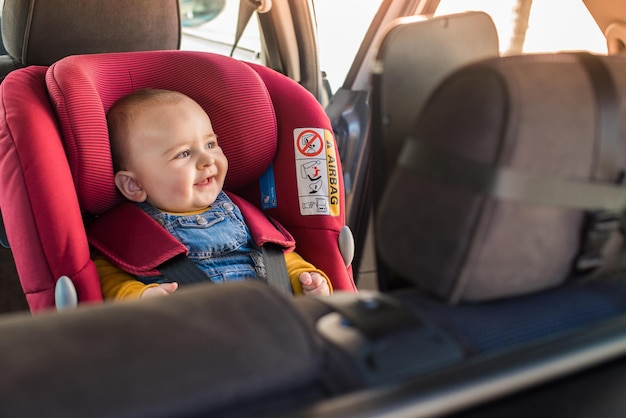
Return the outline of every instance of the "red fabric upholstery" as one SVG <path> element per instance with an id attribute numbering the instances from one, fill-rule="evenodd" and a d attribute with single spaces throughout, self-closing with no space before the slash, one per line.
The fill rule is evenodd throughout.
<path id="1" fill-rule="evenodd" d="M 160 274 L 152 271 L 161 264 L 179 254 L 187 254 L 188 250 L 184 245 L 157 223 L 146 213 L 136 205 L 130 202 L 124 202 L 97 218 L 87 226 L 89 242 L 122 269 L 132 274 L 144 276 Z"/>
<path id="2" fill-rule="evenodd" d="M 233 192 L 260 208 L 259 178 L 272 163 L 275 173 L 278 206 L 266 213 L 280 222 L 296 239 L 298 252 L 329 275 L 336 290 L 356 291 L 350 268 L 344 266 L 337 244 L 339 232 L 344 225 L 343 183 L 339 160 L 337 164 L 340 206 L 339 215 L 301 216 L 299 206 L 293 130 L 304 128 L 332 129 L 323 109 L 311 94 L 295 82 L 265 67 L 244 63 L 224 56 L 188 51 L 151 51 L 73 56 L 62 59 L 49 68 L 35 67 L 14 71 L 0 86 L 3 103 L 0 107 L 0 172 L 8 185 L 0 190 L 0 203 L 7 225 L 7 234 L 14 251 L 18 272 L 33 312 L 53 305 L 54 284 L 60 275 L 68 275 L 77 287 L 80 302 L 101 300 L 99 284 L 90 255 L 80 210 L 96 216 L 123 202 L 114 185 L 105 113 L 115 100 L 135 90 L 148 87 L 178 90 L 192 97 L 207 111 L 229 162 L 225 189 Z M 327 145 L 335 147 L 332 136 Z"/>
<path id="3" fill-rule="evenodd" d="M 345 225 L 345 202 L 343 178 L 341 174 L 341 162 L 337 157 L 338 184 L 340 195 L 340 216 L 302 216 L 299 209 L 294 150 L 294 129 L 309 127 L 323 128 L 332 132 L 332 126 L 324 110 L 313 96 L 294 81 L 266 67 L 249 64 L 261 77 L 270 94 L 278 120 L 278 141 L 279 145 L 274 161 L 275 173 L 283 173 L 276 183 L 279 204 L 277 208 L 266 210 L 268 214 L 281 222 L 290 232 L 296 240 L 296 251 L 312 263 L 327 273 L 331 279 L 336 290 L 357 291 L 352 276 L 352 269 L 344 266 L 340 252 L 336 250 L 340 229 Z M 254 203 L 258 200 L 259 191 L 258 184 L 254 183 L 248 190 L 237 192 Z"/>
<path id="4" fill-rule="evenodd" d="M 31 67 L 10 73 L 0 86 L 0 174 L 4 182 L 0 190 L 0 204 L 9 241 L 12 247 L 17 270 L 31 310 L 38 311 L 54 306 L 54 285 L 59 276 L 66 275 L 72 279 L 83 302 L 101 300 L 101 294 L 97 279 L 97 274 L 89 256 L 89 250 L 77 199 L 55 116 L 50 106 L 44 80 L 46 67 Z"/>
<path id="5" fill-rule="evenodd" d="M 91 214 L 99 214 L 113 207 L 121 201 L 112 180 L 113 176 L 105 114 L 117 99 L 133 91 L 146 87 L 176 90 L 186 94 L 198 102 L 210 115 L 213 127 L 229 161 L 229 174 L 224 188 L 236 190 L 253 182 L 268 168 L 276 151 L 276 121 L 271 100 L 261 79 L 245 64 L 223 56 L 187 51 L 158 51 L 72 56 L 59 61 L 50 67 L 46 79 L 51 98 L 56 109 L 81 207 Z"/>
<path id="6" fill-rule="evenodd" d="M 267 243 L 272 243 L 277 245 L 287 252 L 295 250 L 295 242 L 293 236 L 283 226 L 264 214 L 256 207 L 245 199 L 231 193 L 226 192 L 231 199 L 240 209 L 244 218 L 248 224 L 251 234 L 257 245 L 261 246 Z"/>
<path id="7" fill-rule="evenodd" d="M 150 276 L 159 275 L 158 267 L 163 263 L 180 254 L 188 254 L 187 248 L 146 213 L 133 203 L 124 202 L 94 219 L 86 226 L 89 242 L 97 249 L 125 271 L 138 276 Z M 243 198 L 227 192 L 234 203 L 238 205 L 249 226 L 253 238 L 259 246 L 269 242 L 278 245 L 287 251 L 293 251 L 295 243 L 291 234 L 280 225 L 263 214 L 259 209 Z"/>

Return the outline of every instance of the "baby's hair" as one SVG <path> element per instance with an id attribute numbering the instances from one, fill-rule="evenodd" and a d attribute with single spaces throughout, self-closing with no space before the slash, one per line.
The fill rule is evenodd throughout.
<path id="1" fill-rule="evenodd" d="M 117 100 L 111 107 L 106 115 L 114 172 L 125 169 L 126 158 L 128 150 L 127 144 L 130 139 L 130 131 L 132 123 L 145 108 L 152 105 L 165 104 L 177 104 L 189 97 L 182 93 L 175 91 L 160 89 L 145 88 L 131 93 Z"/>

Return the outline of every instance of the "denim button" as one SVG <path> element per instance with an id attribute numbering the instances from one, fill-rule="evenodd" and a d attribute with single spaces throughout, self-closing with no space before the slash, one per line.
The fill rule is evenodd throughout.
<path id="1" fill-rule="evenodd" d="M 199 225 L 206 225 L 208 223 L 207 219 L 201 216 L 197 216 L 196 219 L 196 223 Z"/>
<path id="2" fill-rule="evenodd" d="M 234 210 L 234 206 L 233 204 L 229 202 L 225 202 L 223 205 L 223 207 L 225 210 L 232 211 Z"/>

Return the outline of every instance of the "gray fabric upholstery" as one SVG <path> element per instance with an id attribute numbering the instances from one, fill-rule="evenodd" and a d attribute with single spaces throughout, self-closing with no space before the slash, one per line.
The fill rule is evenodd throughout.
<path id="1" fill-rule="evenodd" d="M 5 315 L 0 327 L 0 416 L 44 417 L 213 416 L 234 410 L 240 411 L 239 416 L 258 416 L 260 411 L 279 401 L 283 406 L 326 396 L 332 392 L 324 382 L 326 356 L 321 341 L 316 339 L 313 324 L 294 304 L 294 299 L 284 297 L 262 283 L 247 281 L 220 285 L 202 284 L 185 288 L 168 297 L 81 307 L 77 310 L 31 316 L 24 314 Z M 327 381 L 339 387 L 340 378 Z"/>
<path id="2" fill-rule="evenodd" d="M 375 71 L 380 72 L 374 76 L 375 88 L 380 89 L 380 114 L 374 116 L 379 119 L 381 140 L 385 143 L 385 149 L 387 164 L 392 167 L 406 135 L 412 128 L 426 101 L 440 82 L 453 71 L 471 62 L 499 55 L 498 36 L 494 23 L 485 12 L 470 11 L 462 13 L 434 17 L 425 19 L 421 16 L 397 19 L 392 25 L 381 42 L 376 59 L 380 66 Z"/>
<path id="3" fill-rule="evenodd" d="M 2 37 L 4 45 L 9 54 L 18 63 L 11 68 L 10 64 L 0 62 L 0 68 L 2 76 L 15 67 L 26 65 L 49 65 L 63 57 L 76 54 L 170 49 L 179 49 L 180 43 L 179 0 L 142 0 L 138 1 L 116 0 L 101 1 L 97 0 L 80 1 L 72 0 L 5 0 L 2 17 Z"/>
<path id="4" fill-rule="evenodd" d="M 556 286 L 567 280 L 579 248 L 583 210 L 512 200 L 497 199 L 425 178 L 398 166 L 380 204 L 377 229 L 378 249 L 389 268 L 417 285 L 453 302 L 486 300 L 524 294 Z M 471 160 L 548 178 L 590 181 L 595 167 L 597 112 L 592 82 L 576 54 L 547 54 L 489 59 L 466 67 L 449 77 L 431 97 L 413 131 L 411 141 L 421 142 Z M 600 57 L 609 68 L 621 98 L 626 94 L 626 60 L 616 57 Z M 620 123 L 626 120 L 626 109 L 622 100 Z"/>

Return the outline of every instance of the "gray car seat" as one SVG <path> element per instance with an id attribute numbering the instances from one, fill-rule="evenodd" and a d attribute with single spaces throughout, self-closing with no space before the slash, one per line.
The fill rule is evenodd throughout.
<path id="1" fill-rule="evenodd" d="M 372 135 L 378 136 L 385 145 L 384 152 L 386 164 L 392 165 L 407 134 L 413 127 L 415 119 L 438 84 L 453 71 L 471 62 L 499 55 L 498 36 L 495 26 L 489 15 L 483 12 L 473 11 L 424 19 L 421 15 L 411 18 L 400 18 L 393 22 L 382 40 L 378 49 L 375 64 L 372 72 L 373 98 L 371 105 L 375 107 L 373 115 L 377 118 Z M 465 42 L 469 38 L 473 39 L 471 43 Z"/>
<path id="2" fill-rule="evenodd" d="M 446 77 L 430 96 L 405 137 L 393 139 L 401 145 L 390 153 L 374 152 L 374 178 L 388 180 L 379 184 L 375 207 L 376 240 L 381 288 L 405 288 L 404 295 L 422 315 L 433 317 L 458 334 L 472 352 L 493 351 L 590 326 L 626 312 L 626 275 L 621 264 L 624 252 L 621 219 L 626 203 L 626 189 L 622 186 L 626 157 L 626 145 L 622 135 L 626 113 L 622 98 L 626 94 L 625 61 L 618 57 L 600 57 L 585 52 L 488 58 L 469 64 Z M 379 149 L 389 149 L 388 137 L 376 134 L 372 139 Z M 394 120 L 394 115 L 373 114 L 373 124 Z M 393 99 L 380 92 L 381 102 Z"/>
<path id="3" fill-rule="evenodd" d="M 49 65 L 68 55 L 94 53 L 170 49 L 178 49 L 180 45 L 180 29 L 179 2 L 175 0 L 151 0 L 133 1 L 115 0 L 103 2 L 92 1 L 88 2 L 59 0 L 36 1 L 32 0 L 5 0 L 2 13 L 2 42 L 8 54 L 0 57 L 0 80 L 13 69 L 29 65 Z"/>
<path id="4" fill-rule="evenodd" d="M 391 24 L 378 49 L 371 79 L 369 136 L 374 156 L 378 156 L 372 160 L 376 175 L 370 181 L 374 203 L 379 201 L 387 179 L 405 139 L 427 100 L 440 82 L 453 71 L 469 63 L 482 59 L 499 56 L 497 31 L 491 18 L 483 12 L 470 12 L 427 18 L 420 16 L 398 19 Z M 384 291 L 401 286 L 402 280 L 398 278 L 394 279 L 383 273 L 384 265 L 378 262 L 378 288 Z M 472 43 L 465 42 L 471 38 Z"/>

